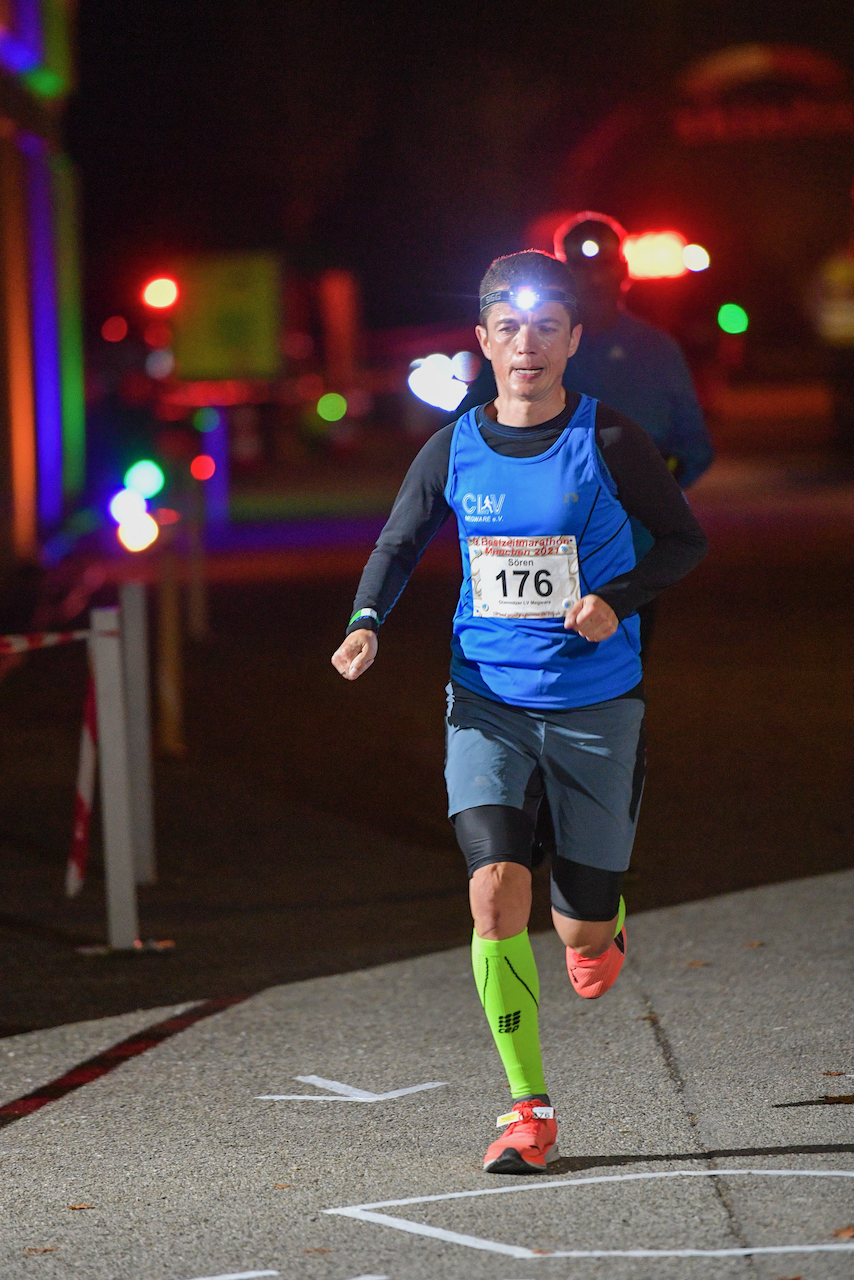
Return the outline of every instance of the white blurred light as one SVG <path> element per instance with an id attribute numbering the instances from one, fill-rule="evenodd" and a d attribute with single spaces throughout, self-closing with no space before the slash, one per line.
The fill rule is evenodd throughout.
<path id="1" fill-rule="evenodd" d="M 454 376 L 453 364 L 450 358 L 442 354 L 433 354 L 418 362 L 413 361 L 412 371 L 408 378 L 408 384 L 414 395 L 425 403 L 449 412 L 457 408 L 465 396 L 467 389 L 465 383 Z"/>
<path id="2" fill-rule="evenodd" d="M 145 549 L 155 541 L 159 534 L 159 527 L 156 521 L 147 512 L 143 513 L 125 522 L 120 523 L 117 532 L 118 539 L 127 550 L 137 552 Z"/>
<path id="3" fill-rule="evenodd" d="M 599 252 L 599 247 L 598 243 L 592 240 L 588 239 L 581 244 L 581 251 L 584 256 L 590 258 L 597 256 Z"/>
<path id="4" fill-rule="evenodd" d="M 538 299 L 537 293 L 532 288 L 522 287 L 516 291 L 516 308 L 525 311 L 530 311 L 536 306 Z"/>
<path id="5" fill-rule="evenodd" d="M 145 371 L 151 378 L 162 379 L 169 377 L 175 368 L 175 359 L 172 351 L 167 348 L 161 348 L 152 351 L 147 357 L 145 363 Z"/>
<path id="6" fill-rule="evenodd" d="M 685 267 L 690 271 L 695 272 L 699 272 L 708 268 L 710 264 L 710 256 L 706 250 L 701 246 L 697 244 L 687 244 L 682 251 L 682 260 Z"/>
<path id="7" fill-rule="evenodd" d="M 124 488 L 115 494 L 109 504 L 109 510 L 113 519 L 120 525 L 135 521 L 147 513 L 147 506 L 145 498 L 136 489 Z"/>
<path id="8" fill-rule="evenodd" d="M 456 378 L 467 384 L 475 381 L 481 366 L 481 359 L 473 353 L 468 351 L 463 351 L 455 354 L 451 361 L 453 373 Z"/>

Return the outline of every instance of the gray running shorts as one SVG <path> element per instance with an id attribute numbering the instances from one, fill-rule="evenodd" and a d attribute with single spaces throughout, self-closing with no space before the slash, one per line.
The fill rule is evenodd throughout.
<path id="1" fill-rule="evenodd" d="M 455 683 L 447 685 L 448 701 L 445 772 L 451 817 L 466 809 L 487 805 L 505 805 L 528 812 L 534 820 L 543 790 L 551 808 L 558 856 L 605 871 L 624 872 L 629 866 L 643 786 L 645 763 L 643 732 L 644 702 L 637 698 L 619 698 L 572 710 L 540 711 L 491 701 Z"/>

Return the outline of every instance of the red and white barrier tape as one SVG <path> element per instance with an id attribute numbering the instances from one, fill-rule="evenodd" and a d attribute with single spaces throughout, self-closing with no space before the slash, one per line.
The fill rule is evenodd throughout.
<path id="1" fill-rule="evenodd" d="M 94 796 L 97 750 L 97 718 L 94 680 L 90 672 L 87 688 L 80 742 L 80 754 L 74 808 L 72 844 L 66 869 L 65 890 L 67 898 L 74 897 L 82 889 L 89 853 L 89 838 Z"/>
<path id="2" fill-rule="evenodd" d="M 77 641 L 89 639 L 91 633 L 87 630 L 79 630 L 49 633 L 36 633 L 0 636 L 0 655 L 5 654 L 21 653 Z"/>

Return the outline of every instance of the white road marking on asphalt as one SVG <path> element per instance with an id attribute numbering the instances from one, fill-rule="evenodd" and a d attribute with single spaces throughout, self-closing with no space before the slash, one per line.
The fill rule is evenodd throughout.
<path id="1" fill-rule="evenodd" d="M 376 1212 L 376 1209 L 484 1196 L 513 1194 L 574 1186 L 681 1177 L 731 1177 L 742 1176 L 854 1178 L 854 1171 L 741 1169 L 737 1170 L 683 1170 L 591 1177 L 423 1196 L 324 1210 L 325 1214 L 336 1214 L 477 1249 L 528 1260 L 564 1258 L 635 1257 L 720 1257 L 774 1254 L 831 1252 L 854 1252 L 854 1244 L 831 1244 L 764 1246 L 712 1249 L 558 1250 L 543 1252 L 447 1230 Z"/>
<path id="2" fill-rule="evenodd" d="M 275 1270 L 254 1270 L 237 1273 L 231 1273 L 215 1276 L 194 1278 L 197 1280 L 254 1280 L 258 1277 L 276 1277 L 281 1274 Z"/>
<path id="3" fill-rule="evenodd" d="M 446 1082 L 429 1082 L 380 1094 L 369 1092 L 343 1083 L 313 1075 L 294 1077 L 301 1082 L 314 1085 L 328 1090 L 336 1096 L 312 1095 L 260 1095 L 254 1100 L 293 1100 L 359 1102 L 371 1103 L 388 1100 L 410 1094 L 445 1086 Z"/>

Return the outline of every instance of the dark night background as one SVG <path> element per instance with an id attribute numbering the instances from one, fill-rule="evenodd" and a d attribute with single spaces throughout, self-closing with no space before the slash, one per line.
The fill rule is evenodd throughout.
<path id="1" fill-rule="evenodd" d="M 647 673 L 650 772 L 626 895 L 630 913 L 851 866 L 850 678 L 851 442 L 834 437 L 830 358 L 809 327 L 804 293 L 818 262 L 844 245 L 851 229 L 852 134 L 830 128 L 750 142 L 682 146 L 672 129 L 680 75 L 700 58 L 750 42 L 801 45 L 854 70 L 854 33 L 849 4 L 639 3 L 460 3 L 444 6 L 196 0 L 81 0 L 77 44 L 79 83 L 67 116 L 68 145 L 81 174 L 89 374 L 89 483 L 102 509 L 129 464 L 160 445 L 174 421 L 198 444 L 189 423 L 153 413 L 154 381 L 143 376 L 141 285 L 183 251 L 272 249 L 307 293 L 327 267 L 355 273 L 368 330 L 441 323 L 455 334 L 474 320 L 472 295 L 490 259 L 523 247 L 532 221 L 558 210 L 600 208 L 636 231 L 674 226 L 709 250 L 713 268 L 694 278 L 633 284 L 628 304 L 645 315 L 657 298 L 697 373 L 719 459 L 689 496 L 712 545 L 701 567 L 663 596 Z M 356 581 L 410 458 L 443 419 L 404 390 L 408 361 L 431 350 L 421 329 L 396 369 L 366 364 L 379 408 L 340 437 L 302 430 L 316 390 L 255 413 L 260 459 L 240 462 L 236 416 L 231 418 L 231 543 L 209 547 L 211 634 L 184 644 L 186 754 L 155 753 L 157 883 L 139 887 L 141 937 L 176 941 L 174 950 L 90 957 L 73 949 L 104 940 L 104 882 L 97 819 L 90 872 L 78 898 L 63 896 L 87 662 L 81 646 L 34 654 L 0 683 L 0 850 L 8 899 L 0 913 L 0 1035 L 176 1001 L 233 994 L 465 944 L 471 933 L 465 873 L 447 818 L 442 775 L 444 683 L 460 560 L 450 525 L 436 540 L 382 633 L 380 659 L 364 681 L 346 685 L 328 663 L 350 614 Z M 113 604 L 118 570 L 148 564 L 153 655 L 157 655 L 158 557 L 128 561 L 109 526 L 92 587 L 79 588 L 91 566 L 82 549 L 57 568 L 56 602 Z M 738 299 L 751 315 L 747 340 L 727 348 L 714 319 L 719 303 Z M 582 164 L 584 149 L 609 120 L 620 137 L 598 169 Z M 290 357 L 281 388 L 320 381 L 320 363 Z M 535 880 L 534 929 L 549 927 L 546 869 Z M 130 317 L 128 341 L 107 343 L 100 326 L 112 314 Z M 128 373 L 145 384 L 141 403 L 108 398 Z"/>
<path id="2" fill-rule="evenodd" d="M 84 0 L 79 13 L 79 90 L 69 116 L 70 146 L 83 175 L 88 289 L 97 313 L 121 306 L 148 267 L 176 248 L 282 248 L 298 272 L 336 264 L 353 269 L 361 279 L 369 327 L 469 317 L 466 302 L 455 295 L 473 292 L 484 266 L 493 256 L 519 248 L 525 225 L 540 213 L 573 204 L 565 157 L 601 117 L 625 102 L 650 110 L 671 96 L 674 80 L 691 61 L 725 47 L 755 41 L 802 44 L 854 66 L 854 32 L 849 5 L 838 3 L 682 3 L 672 0 L 535 3 L 522 9 L 504 0 L 424 5 L 248 0 L 239 6 L 210 0 Z M 724 219 L 738 179 L 722 176 L 716 218 Z M 627 220 L 633 212 L 631 181 L 612 211 Z M 815 172 L 804 174 L 805 196 L 828 166 L 814 160 Z M 715 246 L 715 226 L 705 225 L 703 243 Z M 667 189 L 666 157 L 656 182 Z M 829 225 L 829 242 L 845 230 Z"/>

